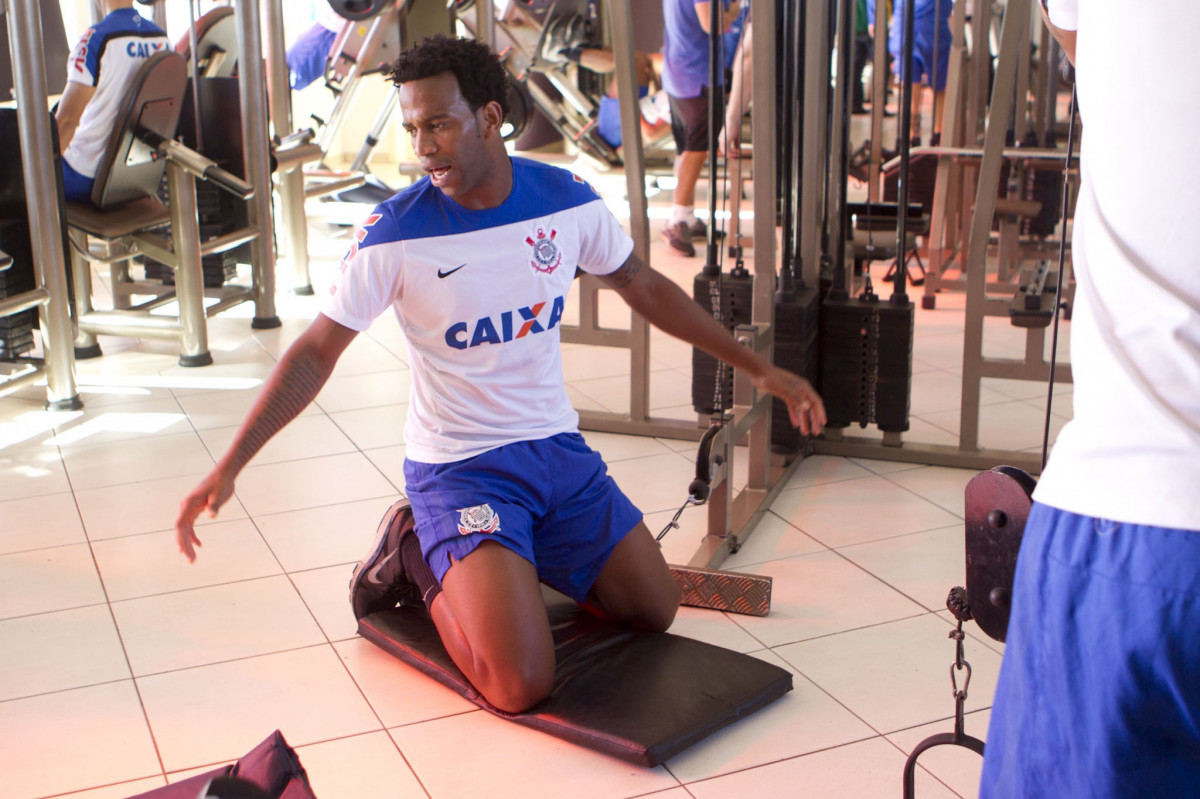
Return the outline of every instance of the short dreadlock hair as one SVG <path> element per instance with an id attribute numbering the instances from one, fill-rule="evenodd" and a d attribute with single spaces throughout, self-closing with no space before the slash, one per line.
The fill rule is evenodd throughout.
<path id="1" fill-rule="evenodd" d="M 423 39 L 416 45 L 404 51 L 390 67 L 389 77 L 397 85 L 434 76 L 446 72 L 452 72 L 455 76 L 462 94 L 472 111 L 476 111 L 487 103 L 493 101 L 499 103 L 506 118 L 510 111 L 509 90 L 510 86 L 507 73 L 498 56 L 486 45 L 474 39 L 453 37 L 440 33 Z"/>

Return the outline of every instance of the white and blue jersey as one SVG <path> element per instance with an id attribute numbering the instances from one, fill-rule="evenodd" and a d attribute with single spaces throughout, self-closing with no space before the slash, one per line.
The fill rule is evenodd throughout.
<path id="1" fill-rule="evenodd" d="M 511 442 L 537 440 L 578 429 L 578 416 L 566 395 L 559 346 L 559 328 L 576 268 L 600 276 L 618 269 L 632 253 L 632 241 L 590 185 L 563 169 L 513 157 L 513 190 L 499 207 L 482 210 L 465 209 L 424 178 L 376 207 L 357 232 L 321 311 L 332 320 L 361 333 L 387 308 L 392 306 L 406 337 L 413 385 L 405 434 L 408 458 L 425 463 L 448 463 L 466 459 Z"/>
<path id="2" fill-rule="evenodd" d="M 84 110 L 73 138 L 63 156 L 72 169 L 88 178 L 94 178 L 107 141 L 116 120 L 120 102 L 131 77 L 146 59 L 170 46 L 163 31 L 132 8 L 117 9 L 85 32 L 71 53 L 67 67 L 67 81 L 95 87 L 95 93 Z"/>

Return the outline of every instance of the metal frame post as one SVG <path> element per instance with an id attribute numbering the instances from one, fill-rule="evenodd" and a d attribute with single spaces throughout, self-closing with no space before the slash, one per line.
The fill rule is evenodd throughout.
<path id="1" fill-rule="evenodd" d="M 314 294 L 309 273 L 307 225 L 303 164 L 297 163 L 293 167 L 277 169 L 277 179 L 284 235 L 287 245 L 287 254 L 292 263 L 294 293 L 307 296 Z M 265 9 L 267 50 L 266 54 L 268 95 L 270 100 L 270 115 L 275 137 L 282 141 L 293 132 L 290 84 L 284 46 L 285 34 L 282 11 L 282 0 L 262 0 Z"/>
<path id="2" fill-rule="evenodd" d="M 47 408 L 53 410 L 74 410 L 82 407 L 74 377 L 73 335 L 69 312 L 65 265 L 60 236 L 62 221 L 51 141 L 50 116 L 46 109 L 47 90 L 44 67 L 45 57 L 37 0 L 9 0 L 7 18 L 14 86 L 18 108 L 18 120 L 35 277 L 39 285 L 49 291 L 49 299 L 39 310 L 47 389 Z"/>
<path id="3" fill-rule="evenodd" d="M 275 307 L 275 257 L 271 207 L 272 185 L 269 169 L 269 155 L 265 91 L 266 81 L 263 64 L 258 0 L 238 0 L 236 12 L 239 55 L 240 100 L 242 120 L 242 137 L 246 179 L 254 189 L 254 194 L 248 203 L 249 226 L 258 230 L 258 236 L 250 242 L 251 264 L 253 273 L 255 312 L 251 325 L 253 329 L 269 329 L 281 326 Z"/>

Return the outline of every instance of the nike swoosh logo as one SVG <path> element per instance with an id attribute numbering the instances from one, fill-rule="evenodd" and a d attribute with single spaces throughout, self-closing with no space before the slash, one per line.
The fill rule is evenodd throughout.
<path id="1" fill-rule="evenodd" d="M 366 575 L 366 580 L 371 583 L 379 584 L 383 582 L 380 578 L 381 571 L 387 566 L 394 556 L 398 554 L 399 550 L 397 549 L 389 552 L 369 570 Z"/>
<path id="2" fill-rule="evenodd" d="M 440 267 L 437 273 L 439 278 L 445 278 L 457 271 L 465 267 L 467 264 L 464 263 L 454 268 L 443 271 Z"/>

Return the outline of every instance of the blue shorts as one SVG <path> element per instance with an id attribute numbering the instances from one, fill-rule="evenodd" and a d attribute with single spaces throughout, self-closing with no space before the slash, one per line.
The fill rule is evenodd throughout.
<path id="1" fill-rule="evenodd" d="M 1200 532 L 1125 524 L 1068 513 L 1035 503 L 1023 536 L 1014 585 L 1012 614 L 987 739 L 980 797 L 1200 797 Z"/>
<path id="2" fill-rule="evenodd" d="M 534 564 L 541 582 L 582 603 L 615 547 L 642 519 L 642 514 L 616 486 L 599 454 L 589 448 L 580 433 L 565 433 L 546 439 L 510 444 L 463 461 L 433 465 L 406 459 L 404 470 L 408 497 L 411 504 L 422 551 L 439 583 L 454 562 L 465 557 L 485 541 L 494 540 Z"/>
<path id="3" fill-rule="evenodd" d="M 94 184 L 94 178 L 89 178 L 74 170 L 64 157 L 62 164 L 64 196 L 67 201 L 90 203 Z"/>
<path id="4" fill-rule="evenodd" d="M 925 15 L 917 14 L 914 19 L 912 82 L 933 87 L 936 65 L 936 82 L 935 91 L 942 91 L 946 87 L 952 38 L 947 22 L 951 0 L 941 0 L 944 4 L 944 17 L 940 23 L 942 28 L 937 34 L 937 44 L 935 53 L 935 20 L 931 11 Z M 889 48 L 895 61 L 893 68 L 895 75 L 903 77 L 904 73 L 900 61 L 902 39 L 900 25 L 903 21 L 902 15 L 898 15 L 889 29 Z"/>

